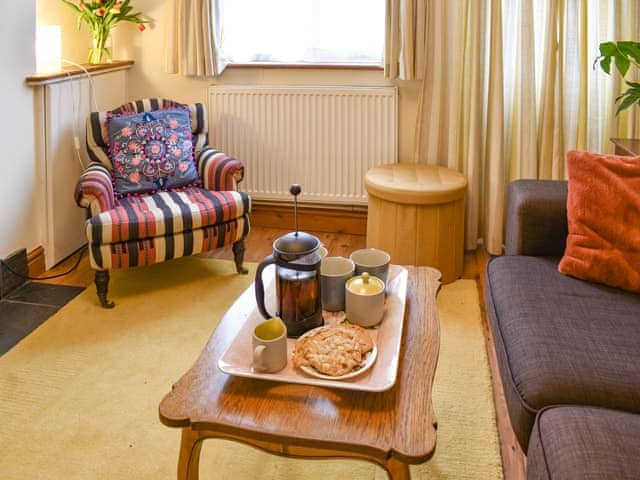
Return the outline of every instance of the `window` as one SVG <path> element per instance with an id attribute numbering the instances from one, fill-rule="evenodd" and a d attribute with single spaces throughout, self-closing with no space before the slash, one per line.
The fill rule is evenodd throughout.
<path id="1" fill-rule="evenodd" d="M 382 65 L 383 59 L 385 31 L 385 0 L 226 0 L 223 5 L 221 52 L 230 63 L 288 63 Z"/>

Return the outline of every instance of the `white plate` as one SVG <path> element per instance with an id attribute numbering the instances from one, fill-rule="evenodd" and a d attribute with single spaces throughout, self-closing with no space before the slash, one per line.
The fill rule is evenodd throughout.
<path id="1" fill-rule="evenodd" d="M 375 343 L 373 349 L 367 353 L 364 361 L 358 369 L 353 370 L 350 372 L 342 375 L 336 376 L 327 375 L 317 371 L 314 367 L 306 365 L 298 367 L 307 374 L 317 378 L 329 380 L 339 380 L 350 379 L 363 373 L 372 367 L 377 357 L 377 348 Z"/>

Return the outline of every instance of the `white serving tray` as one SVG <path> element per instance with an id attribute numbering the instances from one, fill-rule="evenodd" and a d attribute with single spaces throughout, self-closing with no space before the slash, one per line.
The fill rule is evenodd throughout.
<path id="1" fill-rule="evenodd" d="M 293 366 L 291 359 L 295 339 L 287 339 L 287 348 L 288 362 L 284 369 L 276 373 L 264 373 L 254 372 L 251 366 L 252 360 L 252 332 L 256 325 L 265 320 L 255 307 L 247 318 L 228 348 L 219 359 L 218 368 L 226 374 L 249 378 L 355 390 L 378 392 L 390 389 L 396 381 L 404 321 L 408 274 L 405 268 L 391 264 L 388 277 L 387 294 L 383 319 L 377 327 L 368 330 L 377 348 L 377 357 L 372 367 L 359 375 L 342 380 L 334 380 L 314 377 Z M 273 304 L 275 304 L 274 281 L 274 267 L 270 266 L 264 270 L 265 297 L 269 311 L 274 312 Z M 326 323 L 330 323 L 335 316 L 328 313 L 325 317 Z"/>

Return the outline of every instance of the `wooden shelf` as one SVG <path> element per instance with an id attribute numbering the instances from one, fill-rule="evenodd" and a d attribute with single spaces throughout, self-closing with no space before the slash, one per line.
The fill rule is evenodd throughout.
<path id="1" fill-rule="evenodd" d="M 610 138 L 611 142 L 615 145 L 615 153 L 618 155 L 636 156 L 640 156 L 640 139 L 636 139 Z"/>
<path id="2" fill-rule="evenodd" d="M 104 64 L 82 64 L 83 68 L 73 65 L 64 66 L 61 71 L 57 72 L 37 74 L 30 75 L 25 78 L 25 83 L 30 86 L 38 86 L 67 80 L 67 79 L 86 74 L 85 70 L 90 73 L 103 73 L 131 68 L 134 64 L 134 60 L 119 60 Z"/>

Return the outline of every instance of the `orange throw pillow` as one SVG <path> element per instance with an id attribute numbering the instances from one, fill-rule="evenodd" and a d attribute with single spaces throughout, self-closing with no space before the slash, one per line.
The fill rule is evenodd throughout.
<path id="1" fill-rule="evenodd" d="M 569 232 L 565 251 L 559 265 L 559 272 L 579 278 L 640 293 L 640 157 L 632 157 L 598 154 L 586 152 L 571 151 L 567 153 L 568 183 L 567 215 Z"/>

